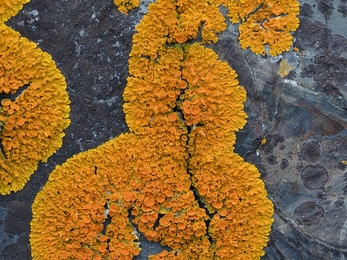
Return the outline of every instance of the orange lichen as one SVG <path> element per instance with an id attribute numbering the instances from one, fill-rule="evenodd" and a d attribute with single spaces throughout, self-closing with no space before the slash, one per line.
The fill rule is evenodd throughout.
<path id="1" fill-rule="evenodd" d="M 262 137 L 261 144 L 266 144 L 267 143 L 267 139 L 264 137 L 263 139 Z"/>
<path id="2" fill-rule="evenodd" d="M 282 60 L 280 63 L 280 67 L 278 71 L 278 75 L 283 78 L 284 77 L 288 75 L 293 68 L 292 67 L 286 60 Z"/>
<path id="3" fill-rule="evenodd" d="M 178 43 L 183 43 L 187 41 L 187 39 L 188 39 L 186 34 L 180 34 L 176 35 L 176 38 L 175 38 Z"/>
<path id="4" fill-rule="evenodd" d="M 249 47 L 251 51 L 257 54 L 261 54 L 268 53 L 273 56 L 280 54 L 284 51 L 288 51 L 292 45 L 293 37 L 290 33 L 296 31 L 299 25 L 299 20 L 298 17 L 300 9 L 298 0 L 244 0 L 228 1 L 216 0 L 216 2 L 225 2 L 223 3 L 228 9 L 228 16 L 233 24 L 241 22 L 239 29 L 239 40 L 242 48 L 245 49 Z"/>
<path id="5" fill-rule="evenodd" d="M 0 2 L 0 92 L 6 94 L 14 94 L 21 88 L 26 88 L 17 98 L 8 98 L 1 100 L 0 113 L 0 137 L 2 144 L 2 149 L 0 153 L 0 194 L 7 194 L 13 191 L 18 191 L 23 187 L 37 167 L 39 161 L 45 162 L 62 144 L 63 131 L 69 124 L 69 102 L 64 78 L 56 66 L 50 55 L 40 50 L 35 43 L 31 42 L 4 24 L 4 22 L 19 11 L 28 0 L 9 0 Z"/>
<path id="6" fill-rule="evenodd" d="M 140 0 L 114 0 L 114 4 L 117 6 L 119 11 L 124 13 L 127 14 L 128 12 L 129 11 L 139 6 L 140 4 Z"/>
<path id="7" fill-rule="evenodd" d="M 0 3 L 0 23 L 4 23 L 6 21 L 10 18 L 14 16 L 18 13 L 18 11 L 22 9 L 23 5 L 31 1 L 29 0 L 2 0 Z"/>
<path id="8" fill-rule="evenodd" d="M 130 259 L 140 252 L 136 228 L 149 240 L 160 243 L 171 248 L 170 252 L 166 251 L 150 256 L 149 259 L 259 259 L 263 254 L 272 221 L 273 207 L 268 198 L 258 170 L 234 152 L 235 133 L 245 125 L 247 116 L 243 110 L 247 92 L 238 84 L 236 72 L 231 69 L 226 62 L 220 61 L 216 53 L 197 42 L 190 44 L 186 42 L 196 38 L 202 24 L 202 40 L 213 42 L 217 40 L 216 34 L 225 28 L 224 18 L 213 1 L 191 0 L 188 5 L 186 0 L 160 0 L 149 6 L 149 12 L 137 26 L 129 61 L 129 77 L 124 93 L 126 121 L 131 133 L 124 134 L 96 148 L 74 156 L 52 172 L 46 185 L 34 200 L 30 239 L 33 259 L 48 259 L 51 255 L 65 259 L 81 259 L 88 251 L 92 258 L 113 259 Z M 110 224 L 103 227 L 107 218 L 111 218 Z M 133 215 L 130 223 L 128 214 Z"/>

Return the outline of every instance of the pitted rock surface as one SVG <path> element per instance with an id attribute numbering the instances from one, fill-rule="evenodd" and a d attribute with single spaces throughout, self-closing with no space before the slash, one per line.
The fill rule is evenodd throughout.
<path id="1" fill-rule="evenodd" d="M 326 182 L 328 181 L 329 177 L 328 173 L 324 166 L 319 164 L 318 165 L 314 165 L 310 164 L 301 170 L 300 175 L 301 179 L 303 180 L 304 184 L 305 187 L 312 190 L 323 189 Z"/>
<path id="2" fill-rule="evenodd" d="M 324 212 L 323 207 L 319 205 L 312 201 L 308 201 L 303 203 L 294 210 L 294 217 L 296 221 L 299 225 L 318 225 L 323 217 L 324 216 Z"/>
<path id="3" fill-rule="evenodd" d="M 246 110 L 249 117 L 247 126 L 238 133 L 237 151 L 248 161 L 255 164 L 261 172 L 269 195 L 275 205 L 275 220 L 264 259 L 345 259 L 347 255 L 347 218 L 346 214 L 347 176 L 345 161 L 347 156 L 344 148 L 347 142 L 346 119 L 346 84 L 347 67 L 345 63 L 347 47 L 347 30 L 339 25 L 347 18 L 342 11 L 347 3 L 343 1 L 301 1 L 301 24 L 295 35 L 295 45 L 300 52 L 289 52 L 277 57 L 257 56 L 248 51 L 244 52 L 237 47 L 236 29 L 231 25 L 227 37 L 220 42 L 218 49 L 238 73 L 240 82 L 249 91 Z M 278 74 L 279 64 L 284 58 L 294 69 L 283 79 Z M 261 142 L 265 138 L 266 142 Z"/>
<path id="4" fill-rule="evenodd" d="M 320 147 L 319 143 L 315 142 L 316 141 L 312 141 L 310 142 L 304 143 L 302 147 L 301 152 L 303 160 L 307 161 L 308 162 L 316 162 L 320 154 Z"/>

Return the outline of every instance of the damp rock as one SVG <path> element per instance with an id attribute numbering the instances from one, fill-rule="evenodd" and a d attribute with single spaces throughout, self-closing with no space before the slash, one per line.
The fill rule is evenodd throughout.
<path id="1" fill-rule="evenodd" d="M 293 158 L 293 152 L 292 151 L 288 151 L 287 153 L 287 157 L 291 159 Z"/>
<path id="2" fill-rule="evenodd" d="M 301 168 L 302 170 L 304 166 L 302 162 L 297 162 L 296 169 L 300 171 L 301 171 Z"/>
<path id="3" fill-rule="evenodd" d="M 252 141 L 252 146 L 255 148 L 253 149 L 257 149 L 261 146 L 263 138 L 261 137 L 259 138 L 257 138 Z"/>
<path id="4" fill-rule="evenodd" d="M 278 164 L 276 157 L 277 156 L 272 155 L 266 158 L 267 162 L 271 165 L 275 165 Z"/>
<path id="5" fill-rule="evenodd" d="M 259 171 L 261 175 L 261 178 L 264 178 L 267 174 L 266 168 L 261 164 L 255 164 Z"/>
<path id="6" fill-rule="evenodd" d="M 326 21 L 328 20 L 333 12 L 334 9 L 333 0 L 316 0 L 318 3 L 318 9 L 323 15 Z"/>
<path id="7" fill-rule="evenodd" d="M 344 16 L 342 17 L 346 17 L 347 15 L 347 5 L 345 5 L 341 3 L 338 7 L 338 9 L 337 9 L 339 13 L 340 13 Z"/>
<path id="8" fill-rule="evenodd" d="M 343 195 L 347 195 L 347 185 L 346 185 L 343 190 Z M 344 181 L 347 182 L 347 172 L 345 172 L 344 175 Z"/>
<path id="9" fill-rule="evenodd" d="M 340 207 L 344 205 L 344 198 L 343 197 L 339 197 L 335 202 L 334 204 L 336 207 Z"/>
<path id="10" fill-rule="evenodd" d="M 317 193 L 317 197 L 320 199 L 325 200 L 327 200 L 327 196 L 328 197 L 326 193 L 327 192 L 321 191 Z"/>
<path id="11" fill-rule="evenodd" d="M 273 151 L 273 145 L 268 143 L 268 142 L 260 146 L 261 151 L 263 151 L 266 155 L 270 155 Z"/>
<path id="12" fill-rule="evenodd" d="M 309 189 L 314 190 L 323 188 L 326 182 L 328 181 L 329 177 L 328 173 L 326 169 L 323 165 L 318 164 L 316 165 L 309 165 L 305 167 L 301 170 L 300 176 L 301 178 L 304 182 L 304 186 Z"/>
<path id="13" fill-rule="evenodd" d="M 301 153 L 303 160 L 310 162 L 314 162 L 317 161 L 321 151 L 320 146 L 317 142 L 313 141 L 305 143 L 304 142 L 302 149 L 301 148 Z"/>
<path id="14" fill-rule="evenodd" d="M 310 5 L 306 3 L 304 3 L 301 7 L 300 15 L 303 16 L 310 18 L 312 18 L 314 14 Z"/>
<path id="15" fill-rule="evenodd" d="M 294 210 L 294 217 L 296 221 L 299 225 L 318 225 L 323 217 L 324 216 L 324 212 L 323 208 L 319 205 L 312 201 L 308 201 L 303 203 Z"/>
<path id="16" fill-rule="evenodd" d="M 281 143 L 285 141 L 284 135 L 281 133 L 276 133 L 272 139 L 274 147 L 275 145 L 276 147 L 278 143 Z"/>
<path id="17" fill-rule="evenodd" d="M 289 163 L 287 159 L 283 158 L 281 161 L 280 167 L 282 171 L 283 170 L 286 169 L 289 165 Z"/>
<path id="18" fill-rule="evenodd" d="M 254 164 L 260 163 L 261 162 L 261 158 L 259 157 L 255 151 L 249 151 L 251 152 L 247 152 L 244 156 L 244 160 L 247 162 Z"/>
<path id="19" fill-rule="evenodd" d="M 340 170 L 344 171 L 345 170 L 347 165 L 341 162 L 339 162 L 337 168 Z"/>

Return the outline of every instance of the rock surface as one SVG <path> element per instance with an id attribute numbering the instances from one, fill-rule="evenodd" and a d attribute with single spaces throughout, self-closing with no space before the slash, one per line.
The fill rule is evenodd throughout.
<path id="1" fill-rule="evenodd" d="M 222 33 L 219 42 L 211 47 L 238 72 L 240 82 L 248 92 L 246 107 L 249 122 L 238 134 L 236 151 L 248 161 L 255 164 L 261 172 L 270 198 L 275 206 L 274 222 L 264 260 L 281 259 L 345 259 L 347 255 L 347 218 L 345 201 L 347 193 L 347 154 L 344 150 L 347 140 L 347 29 L 347 0 L 301 0 L 300 26 L 295 35 L 294 46 L 300 51 L 291 51 L 276 57 L 260 56 L 241 49 L 237 40 L 237 25 L 229 25 L 228 30 Z M 41 49 L 50 53 L 67 80 L 71 106 L 71 125 L 65 132 L 62 148 L 37 170 L 23 190 L 0 198 L 0 260 L 31 259 L 29 240 L 31 213 L 31 205 L 38 191 L 44 186 L 49 174 L 55 166 L 60 164 L 73 155 L 97 146 L 127 130 L 122 109 L 122 95 L 128 74 L 127 62 L 135 26 L 146 12 L 146 5 L 126 15 L 119 13 L 111 0 L 72 0 L 66 1 L 32 0 L 19 14 L 6 23 L 31 40 L 39 44 Z M 147 255 L 161 250 L 157 244 L 144 242 L 144 249 L 138 259 L 147 259 Z M 278 73 L 282 59 L 293 68 L 284 79 Z"/>

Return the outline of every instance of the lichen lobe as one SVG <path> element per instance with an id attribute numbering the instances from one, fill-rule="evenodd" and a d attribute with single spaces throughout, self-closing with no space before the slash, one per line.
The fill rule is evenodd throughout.
<path id="1" fill-rule="evenodd" d="M 28 40 L 4 24 L 4 22 L 20 10 L 27 0 L 7 1 L 0 3 L 0 94 L 13 94 L 20 92 L 18 96 L 12 99 L 6 98 L 1 100 L 0 113 L 0 136 L 2 147 L 0 154 L 0 193 L 5 194 L 22 189 L 25 184 L 36 169 L 39 162 L 44 162 L 58 149 L 62 146 L 63 130 L 70 124 L 69 115 L 70 111 L 65 79 L 56 66 L 50 55 L 40 50 L 35 43 Z"/>

